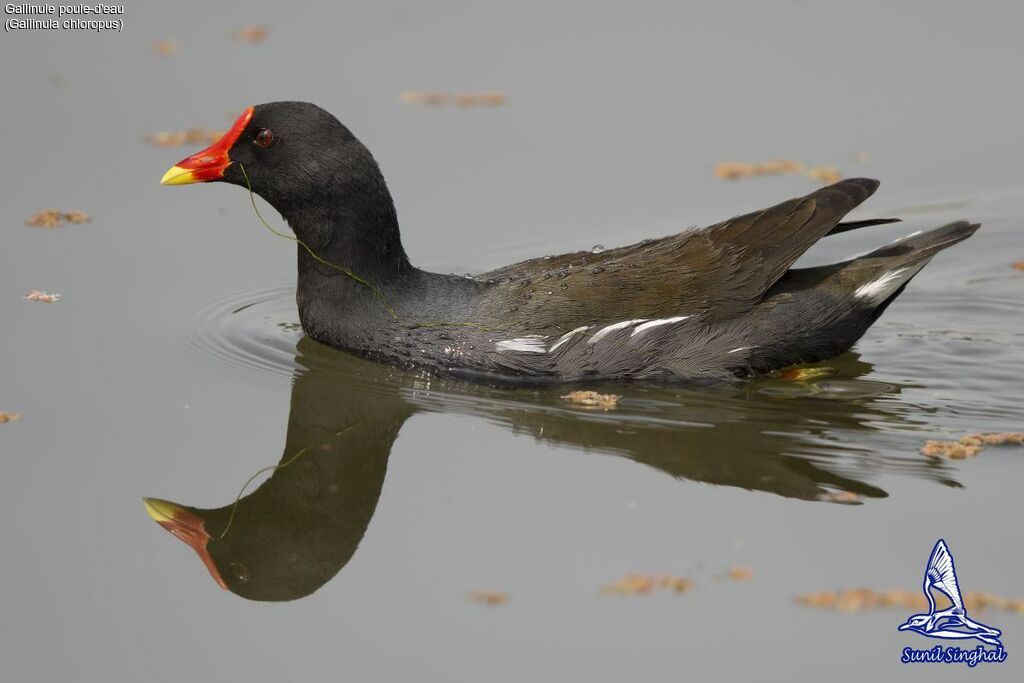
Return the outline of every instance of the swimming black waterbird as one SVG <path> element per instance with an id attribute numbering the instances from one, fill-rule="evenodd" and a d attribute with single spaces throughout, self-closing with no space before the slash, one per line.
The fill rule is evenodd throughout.
<path id="1" fill-rule="evenodd" d="M 249 107 L 219 142 L 171 167 L 161 182 L 171 185 L 219 180 L 250 188 L 280 212 L 299 241 L 297 307 L 305 334 L 320 342 L 378 360 L 476 379 L 520 383 L 555 383 L 607 379 L 710 380 L 752 376 L 795 364 L 827 359 L 848 350 L 934 255 L 972 235 L 979 225 L 962 221 L 914 234 L 858 257 L 825 266 L 793 269 L 794 262 L 821 237 L 891 220 L 840 221 L 878 188 L 876 179 L 844 179 L 807 195 L 712 225 L 597 253 L 585 251 L 528 260 L 469 278 L 428 272 L 412 266 L 402 246 L 395 207 L 379 167 L 366 147 L 330 113 L 308 102 L 278 102 Z"/>

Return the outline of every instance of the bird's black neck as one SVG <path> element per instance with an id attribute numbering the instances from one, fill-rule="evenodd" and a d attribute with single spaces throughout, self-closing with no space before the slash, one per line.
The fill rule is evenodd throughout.
<path id="1" fill-rule="evenodd" d="M 306 193 L 287 192 L 286 196 L 263 195 L 278 209 L 302 244 L 298 245 L 297 305 L 303 329 L 311 337 L 330 346 L 358 349 L 376 349 L 393 328 L 429 320 L 461 320 L 471 315 L 472 301 L 482 285 L 469 279 L 426 272 L 412 266 L 401 243 L 396 210 L 379 168 L 368 154 L 351 156 L 353 167 L 321 183 L 307 185 Z"/>
<path id="2" fill-rule="evenodd" d="M 301 242 L 298 248 L 298 280 L 297 295 L 300 317 L 307 331 L 316 338 L 326 334 L 336 339 L 339 331 L 315 330 L 313 323 L 315 317 L 322 326 L 325 321 L 374 324 L 392 317 L 383 299 L 391 299 L 414 271 L 402 247 L 395 207 L 379 170 L 373 168 L 318 186 L 317 194 L 293 200 L 273 202 Z"/>
<path id="3" fill-rule="evenodd" d="M 395 206 L 382 178 L 368 178 L 362 182 L 347 182 L 325 188 L 321 195 L 277 206 L 298 238 L 308 246 L 311 251 L 326 262 L 347 268 L 368 279 L 385 280 L 402 276 L 412 268 L 402 246 Z M 333 270 L 321 263 L 321 267 L 327 272 Z M 318 260 L 312 257 L 309 263 L 314 263 Z"/>

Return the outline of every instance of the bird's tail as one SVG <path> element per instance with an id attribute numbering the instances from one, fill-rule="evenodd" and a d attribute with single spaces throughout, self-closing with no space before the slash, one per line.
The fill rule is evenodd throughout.
<path id="1" fill-rule="evenodd" d="M 861 303 L 875 308 L 875 319 L 903 290 L 910 281 L 937 253 L 970 237 L 981 225 L 962 220 L 937 228 L 912 234 L 841 264 L 833 276 L 840 291 L 845 290 Z"/>
<path id="2" fill-rule="evenodd" d="M 939 252 L 968 238 L 979 228 L 978 224 L 959 221 L 928 231 L 915 233 L 865 254 L 839 263 L 804 269 L 792 269 L 771 289 L 759 309 L 751 329 L 769 337 L 781 330 L 786 330 L 787 343 L 772 343 L 780 340 L 750 338 L 752 351 L 746 360 L 749 368 L 758 373 L 798 363 L 823 360 L 847 351 L 899 295 L 914 276 Z"/>
<path id="3" fill-rule="evenodd" d="M 884 307 L 895 298 L 910 280 L 939 252 L 970 237 L 981 226 L 965 221 L 958 221 L 935 229 L 914 233 L 862 255 L 837 263 L 811 268 L 790 270 L 769 295 L 810 293 L 814 291 L 873 308 Z"/>
<path id="4" fill-rule="evenodd" d="M 930 258 L 940 251 L 969 238 L 981 225 L 961 220 L 935 229 L 913 233 L 848 262 L 853 264 L 866 263 L 872 260 L 885 259 L 910 262 Z"/>

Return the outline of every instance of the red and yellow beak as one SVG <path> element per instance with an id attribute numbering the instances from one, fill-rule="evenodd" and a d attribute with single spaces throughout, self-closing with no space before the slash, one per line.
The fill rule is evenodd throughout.
<path id="1" fill-rule="evenodd" d="M 167 171 L 161 179 L 161 184 L 168 185 L 188 184 L 215 180 L 223 177 L 225 171 L 232 162 L 227 153 L 237 141 L 253 117 L 254 107 L 249 106 L 221 139 L 206 149 L 184 159 Z"/>
<path id="2" fill-rule="evenodd" d="M 143 498 L 147 513 L 161 526 L 195 550 L 213 578 L 221 588 L 226 590 L 227 586 L 220 574 L 208 550 L 207 545 L 211 537 L 205 528 L 205 521 L 195 513 L 173 502 L 154 498 Z"/>

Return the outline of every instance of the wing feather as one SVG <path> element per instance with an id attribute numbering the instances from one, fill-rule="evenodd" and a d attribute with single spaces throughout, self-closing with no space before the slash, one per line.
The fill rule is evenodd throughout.
<path id="1" fill-rule="evenodd" d="M 653 320 L 678 316 L 706 315 L 725 320 L 750 310 L 810 246 L 833 230 L 845 215 L 874 192 L 878 181 L 866 179 L 848 179 L 769 208 L 733 218 L 712 226 L 594 254 L 584 251 L 521 262 L 478 276 L 493 283 L 482 301 L 482 315 L 506 321 L 510 328 L 542 334 L 558 334 L 582 325 L 605 325 L 624 320 L 641 318 Z"/>
<path id="2" fill-rule="evenodd" d="M 960 591 L 952 557 L 944 540 L 940 539 L 936 544 L 933 550 L 928 563 L 926 573 L 928 584 L 946 595 L 951 601 L 954 607 L 961 612 L 964 610 L 963 601 Z"/>

